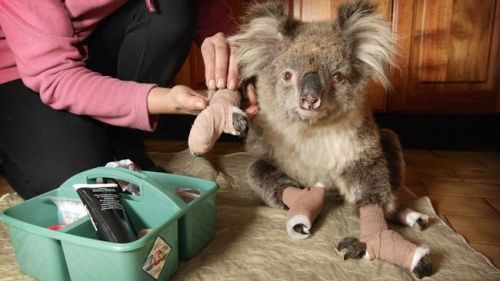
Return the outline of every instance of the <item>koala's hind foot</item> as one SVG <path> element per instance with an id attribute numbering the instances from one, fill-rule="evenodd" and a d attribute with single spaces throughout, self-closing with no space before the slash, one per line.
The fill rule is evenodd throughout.
<path id="1" fill-rule="evenodd" d="M 351 236 L 343 239 L 338 243 L 337 250 L 344 252 L 344 260 L 351 259 L 355 259 L 368 258 L 366 255 L 367 248 L 367 244 L 358 240 L 357 238 Z M 415 274 L 416 277 L 420 279 L 426 276 L 430 276 L 432 273 L 432 264 L 428 253 L 425 253 L 411 271 Z M 426 248 L 420 248 L 420 247 L 416 250 L 421 249 L 426 252 Z M 417 255 L 418 258 L 421 255 Z"/>
<path id="2" fill-rule="evenodd" d="M 376 259 L 381 259 L 408 269 L 415 274 L 419 279 L 428 276 L 432 273 L 432 265 L 430 261 L 428 248 L 417 246 L 403 238 L 400 234 L 392 230 L 388 229 L 384 216 L 384 211 L 380 206 L 374 205 L 365 205 L 360 208 L 360 225 L 361 229 L 360 233 L 361 237 L 360 240 L 353 237 L 348 237 L 341 240 L 338 246 L 338 250 L 346 250 L 344 259 L 354 258 L 358 259 L 362 257 L 369 260 Z"/>

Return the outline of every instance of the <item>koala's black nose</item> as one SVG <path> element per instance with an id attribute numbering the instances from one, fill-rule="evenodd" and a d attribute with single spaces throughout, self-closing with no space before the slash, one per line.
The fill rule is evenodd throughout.
<path id="1" fill-rule="evenodd" d="M 322 86 L 320 78 L 317 72 L 310 72 L 305 75 L 302 81 L 303 83 L 302 82 L 301 96 L 312 96 L 316 98 L 320 98 L 321 90 L 322 90 Z"/>
<path id="2" fill-rule="evenodd" d="M 302 85 L 300 95 L 300 99 L 301 107 L 305 109 L 316 109 L 320 104 L 321 100 L 322 86 L 320 78 L 317 72 L 310 72 L 305 75 L 302 81 Z"/>

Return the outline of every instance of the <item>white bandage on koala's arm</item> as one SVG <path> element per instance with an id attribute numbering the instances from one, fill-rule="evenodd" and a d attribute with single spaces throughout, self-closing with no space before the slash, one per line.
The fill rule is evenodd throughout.
<path id="1" fill-rule="evenodd" d="M 194 122 L 189 135 L 188 143 L 191 153 L 198 155 L 204 154 L 210 150 L 223 132 L 234 135 L 238 134 L 233 125 L 233 112 L 237 110 L 241 99 L 238 92 L 226 89 L 216 91 L 211 98 L 208 107 L 201 112 L 197 117 Z"/>
<path id="2" fill-rule="evenodd" d="M 292 238 L 301 239 L 307 238 L 310 234 L 310 230 L 314 221 L 321 212 L 324 203 L 325 189 L 321 184 L 314 187 L 307 187 L 303 189 L 292 187 L 288 187 L 283 191 L 282 202 L 289 208 L 287 224 L 287 232 Z M 302 225 L 301 231 L 298 231 L 293 228 L 298 225 Z"/>
<path id="3" fill-rule="evenodd" d="M 389 229 L 385 220 L 383 209 L 379 206 L 373 205 L 367 205 L 360 208 L 360 241 L 365 242 L 367 247 L 366 252 L 366 257 L 369 259 L 381 259 L 408 269 L 413 270 L 423 256 L 429 252 L 417 250 L 419 247 L 403 238 L 399 233 Z"/>

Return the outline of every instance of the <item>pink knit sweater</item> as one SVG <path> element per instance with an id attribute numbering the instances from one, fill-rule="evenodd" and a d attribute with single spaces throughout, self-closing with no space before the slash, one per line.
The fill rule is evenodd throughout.
<path id="1" fill-rule="evenodd" d="M 147 108 L 147 94 L 154 85 L 120 80 L 95 73 L 85 68 L 86 46 L 82 42 L 90 35 L 100 21 L 124 4 L 127 0 L 0 0 L 0 84 L 21 78 L 26 86 L 39 93 L 42 101 L 56 110 L 66 110 L 75 114 L 91 116 L 96 119 L 109 124 L 129 127 L 152 131 L 156 126 L 155 116 L 149 116 Z M 231 11 L 223 0 L 198 0 L 199 12 L 198 28 L 194 39 L 199 44 L 203 39 L 220 31 L 230 33 L 234 31 L 234 26 L 230 18 Z"/>

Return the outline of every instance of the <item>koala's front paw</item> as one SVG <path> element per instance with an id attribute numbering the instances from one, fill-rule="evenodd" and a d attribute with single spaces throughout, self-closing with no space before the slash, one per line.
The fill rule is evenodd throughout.
<path id="1" fill-rule="evenodd" d="M 292 217 L 287 221 L 286 227 L 288 235 L 292 238 L 297 239 L 305 239 L 309 237 L 310 235 L 310 228 L 311 230 L 312 223 L 308 217 L 299 214 Z"/>
<path id="2" fill-rule="evenodd" d="M 340 251 L 346 250 L 344 256 L 344 260 L 351 259 L 359 259 L 363 257 L 365 255 L 367 247 L 366 248 L 366 243 L 362 242 L 361 242 L 356 238 L 351 236 L 343 239 L 338 243 L 338 245 L 337 249 Z"/>
<path id="3" fill-rule="evenodd" d="M 240 137 L 245 137 L 248 131 L 249 126 L 247 118 L 244 112 L 240 111 L 236 111 L 232 113 L 232 121 L 234 130 L 235 130 Z"/>

